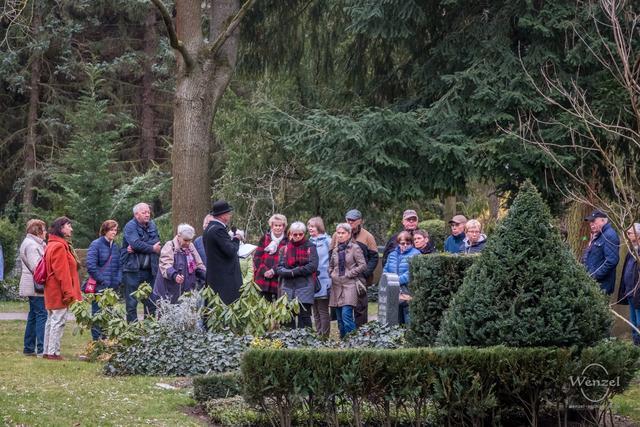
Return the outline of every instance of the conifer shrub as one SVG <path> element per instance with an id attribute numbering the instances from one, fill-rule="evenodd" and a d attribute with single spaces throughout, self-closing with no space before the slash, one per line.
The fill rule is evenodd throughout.
<path id="1" fill-rule="evenodd" d="M 410 310 L 411 322 L 408 329 L 407 339 L 411 346 L 429 346 L 435 343 L 443 315 L 450 305 L 450 301 L 461 285 L 466 271 L 478 257 L 472 256 L 461 256 L 437 253 L 424 256 L 416 256 L 411 259 L 410 269 L 411 275 L 411 288 L 414 296 L 410 304 Z"/>
<path id="2" fill-rule="evenodd" d="M 17 225 L 13 223 L 8 219 L 0 216 L 0 244 L 2 248 L 4 263 L 4 277 L 7 278 L 14 268 L 16 261 L 16 255 L 18 251 L 19 241 L 18 242 L 20 231 Z"/>
<path id="3" fill-rule="evenodd" d="M 454 297 L 443 319 L 439 339 L 442 344 L 456 346 L 484 346 L 501 345 L 525 347 L 538 346 L 590 346 L 606 337 L 611 324 L 611 319 L 605 299 L 596 283 L 576 261 L 561 240 L 558 230 L 552 226 L 552 218 L 539 193 L 530 182 L 526 182 L 521 188 L 506 218 L 499 223 L 482 253 L 472 267 L 467 270 L 462 286 Z"/>

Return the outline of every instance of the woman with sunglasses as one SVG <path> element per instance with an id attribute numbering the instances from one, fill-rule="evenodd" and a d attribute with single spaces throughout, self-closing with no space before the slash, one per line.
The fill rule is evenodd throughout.
<path id="1" fill-rule="evenodd" d="M 289 228 L 289 242 L 281 249 L 276 274 L 282 279 L 282 293 L 287 295 L 289 300 L 297 299 L 301 307 L 296 320 L 293 316 L 290 324 L 291 328 L 312 328 L 311 312 L 314 300 L 316 276 L 318 267 L 318 256 L 316 246 L 305 238 L 306 226 L 301 222 L 294 222 Z"/>
<path id="2" fill-rule="evenodd" d="M 411 299 L 411 295 L 409 289 L 409 259 L 414 256 L 422 253 L 413 246 L 411 233 L 403 231 L 398 234 L 397 240 L 398 246 L 390 253 L 384 268 L 384 273 L 392 273 L 398 275 L 400 287 L 400 299 L 399 324 L 409 324 L 409 308 L 408 303 Z"/>

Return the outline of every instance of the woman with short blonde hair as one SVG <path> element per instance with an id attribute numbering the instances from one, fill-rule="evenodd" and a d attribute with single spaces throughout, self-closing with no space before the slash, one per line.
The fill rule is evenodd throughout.
<path id="1" fill-rule="evenodd" d="M 279 262 L 279 254 L 282 248 L 285 247 L 288 241 L 286 234 L 287 220 L 286 216 L 279 214 L 274 214 L 268 219 L 269 229 L 261 238 L 253 255 L 254 282 L 260 287 L 262 296 L 269 301 L 275 301 L 278 294 L 279 282 L 276 270 Z"/>

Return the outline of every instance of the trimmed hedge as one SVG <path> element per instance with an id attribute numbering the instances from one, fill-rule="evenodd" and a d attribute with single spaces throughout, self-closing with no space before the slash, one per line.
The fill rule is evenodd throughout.
<path id="1" fill-rule="evenodd" d="M 578 406 L 594 412 L 606 406 L 611 397 L 624 391 L 637 370 L 640 350 L 628 343 L 612 340 L 581 351 L 577 348 L 511 348 L 502 346 L 478 349 L 469 347 L 389 350 L 251 350 L 245 354 L 242 365 L 245 399 L 248 403 L 260 405 L 281 421 L 281 425 L 291 425 L 292 415 L 303 408 L 310 420 L 324 419 L 329 425 L 336 425 L 338 408 L 350 407 L 355 425 L 362 425 L 364 408 L 373 405 L 379 409 L 375 423 L 393 423 L 400 411 L 412 424 L 419 425 L 434 414 L 438 425 L 527 424 L 539 418 L 542 411 L 557 411 L 554 416 L 564 417 Z M 582 390 L 576 381 L 581 378 L 597 379 L 613 381 L 608 393 L 601 402 L 593 403 L 583 397 Z M 601 370 L 588 370 L 591 363 L 597 363 L 609 372 L 603 376 Z M 593 389 L 588 392 L 596 398 L 604 395 L 604 389 Z"/>
<path id="2" fill-rule="evenodd" d="M 194 395 L 194 399 L 199 402 L 205 402 L 209 400 L 229 397 L 241 394 L 242 390 L 241 383 L 242 378 L 239 372 L 231 372 L 227 373 L 199 376 L 193 379 Z"/>
<path id="3" fill-rule="evenodd" d="M 416 256 L 412 258 L 410 263 L 411 287 L 413 294 L 413 299 L 410 303 L 410 312 L 411 320 L 407 334 L 407 340 L 411 346 L 429 346 L 435 343 L 440 328 L 440 324 L 444 313 L 448 308 L 453 295 L 461 285 L 466 271 L 478 257 L 472 256 L 463 256 L 447 254 L 432 254 L 421 256 Z"/>

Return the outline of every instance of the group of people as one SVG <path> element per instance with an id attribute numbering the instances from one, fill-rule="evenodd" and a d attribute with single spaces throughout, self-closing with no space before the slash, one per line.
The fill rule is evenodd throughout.
<path id="1" fill-rule="evenodd" d="M 124 227 L 121 248 L 115 240 L 120 228 L 115 220 L 107 220 L 100 226 L 99 237 L 89 245 L 86 261 L 88 280 L 81 284 L 78 274 L 79 261 L 70 242 L 73 232 L 71 219 L 64 217 L 56 218 L 48 229 L 44 221 L 34 218 L 27 223 L 26 236 L 20 247 L 21 270 L 20 295 L 29 299 L 29 311 L 24 340 L 24 353 L 60 361 L 60 343 L 69 307 L 73 302 L 82 300 L 82 292 L 97 292 L 124 287 L 127 321 L 137 321 L 138 300 L 134 296 L 142 282 L 153 284 L 152 297 L 142 302 L 145 316 L 155 315 L 155 302 L 162 298 L 176 304 L 181 295 L 200 286 L 210 286 L 227 305 L 239 299 L 242 282 L 255 281 L 265 299 L 272 301 L 283 295 L 300 303 L 299 313 L 288 323 L 291 328 L 315 327 L 320 335 L 327 336 L 330 330 L 331 312 L 333 307 L 341 338 L 367 322 L 368 299 L 367 287 L 372 285 L 379 264 L 383 272 L 397 274 L 401 288 L 399 322 L 410 323 L 408 303 L 411 299 L 409 261 L 412 256 L 436 252 L 428 231 L 418 228 L 419 220 L 416 210 L 404 210 L 402 218 L 403 229 L 386 242 L 380 263 L 376 239 L 363 225 L 363 214 L 357 209 L 350 209 L 330 237 L 321 218 L 316 216 L 305 222 L 296 221 L 289 225 L 286 217 L 278 213 L 268 219 L 269 227 L 256 246 L 244 244 L 244 232 L 229 227 L 234 209 L 224 200 L 213 202 L 212 210 L 204 219 L 202 236 L 195 239 L 196 231 L 190 224 L 179 224 L 174 238 L 161 245 L 157 226 L 151 218 L 151 209 L 145 202 L 133 206 L 133 217 Z M 620 241 L 604 213 L 595 211 L 585 219 L 590 223 L 592 234 L 582 260 L 591 276 L 600 283 L 603 292 L 611 294 L 614 288 Z M 449 222 L 451 233 L 444 242 L 445 252 L 460 254 L 480 253 L 487 241 L 480 222 L 456 214 Z M 638 327 L 640 320 L 640 294 L 636 286 L 640 279 L 636 257 L 629 253 L 625 261 L 619 294 L 619 303 L 629 303 L 632 323 Z M 39 293 L 34 282 L 34 272 L 43 257 L 47 270 L 44 292 Z M 626 232 L 638 251 L 640 224 L 635 224 Z M 95 341 L 103 337 L 99 327 L 94 327 L 91 332 Z M 95 300 L 91 309 L 95 315 L 100 309 Z M 640 343 L 640 334 L 633 330 L 634 342 Z M 240 250 L 248 245 L 251 250 Z"/>
<path id="2" fill-rule="evenodd" d="M 620 257 L 620 239 L 610 223 L 607 214 L 599 210 L 595 210 L 583 219 L 589 222 L 590 236 L 589 242 L 584 251 L 581 260 L 590 276 L 597 281 L 603 293 L 610 295 L 614 292 L 616 281 L 616 272 Z M 639 250 L 640 242 L 640 223 L 635 223 L 625 231 L 633 247 L 627 253 L 624 261 L 617 298 L 617 304 L 629 305 L 630 322 L 633 326 L 632 331 L 633 344 L 640 345 L 640 299 L 640 265 L 638 261 L 640 254 Z"/>

